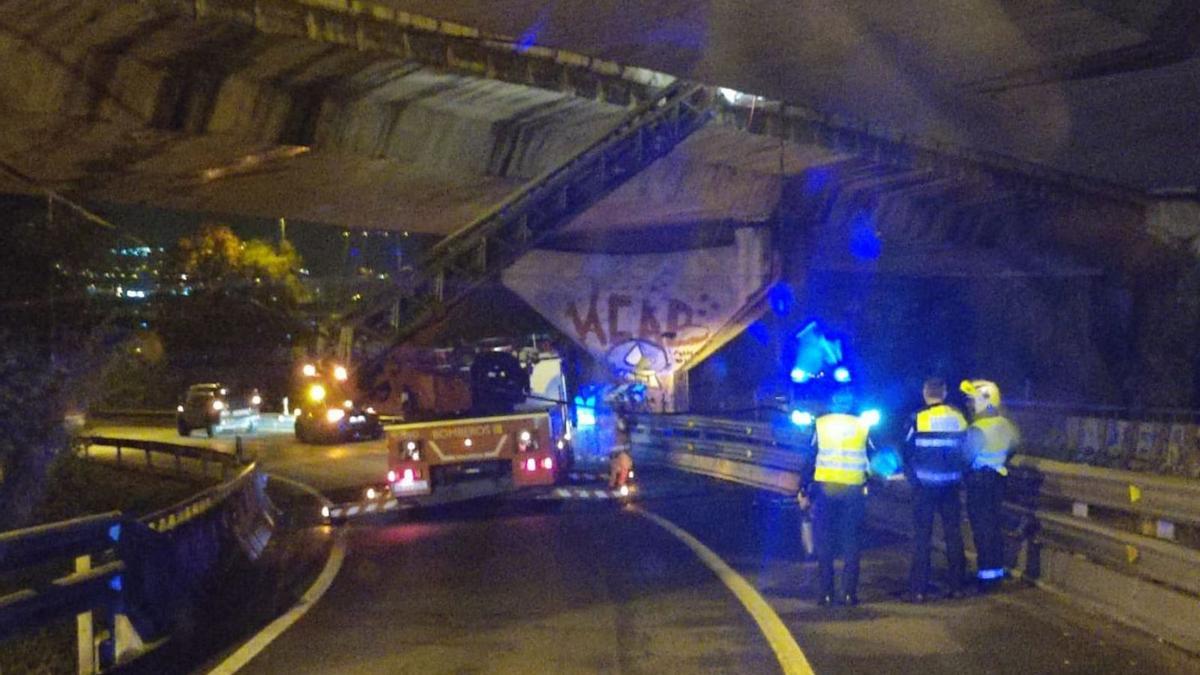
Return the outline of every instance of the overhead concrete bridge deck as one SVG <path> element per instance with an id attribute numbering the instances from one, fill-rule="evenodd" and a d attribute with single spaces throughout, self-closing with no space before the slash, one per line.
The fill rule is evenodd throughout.
<path id="1" fill-rule="evenodd" d="M 522 184 L 571 157 L 676 74 L 747 91 L 720 90 L 715 121 L 566 225 L 549 247 L 623 253 L 738 246 L 735 230 L 759 230 L 757 243 L 735 255 L 754 258 L 718 320 L 734 330 L 748 318 L 729 311 L 756 302 L 768 282 L 783 277 L 806 296 L 837 275 L 977 280 L 974 296 L 1021 298 L 1009 307 L 985 310 L 1024 327 L 997 340 L 1024 345 L 989 369 L 1032 349 L 1053 354 L 1013 380 L 1045 381 L 1053 393 L 1087 388 L 1109 398 L 1124 388 L 1159 402 L 1177 402 L 1186 384 L 1161 388 L 1153 382 L 1189 382 L 1196 355 L 1179 349 L 1200 311 L 1175 299 L 1192 297 L 1198 209 L 1186 191 L 1165 196 L 1150 191 L 1186 186 L 1198 153 L 1188 152 L 1196 58 L 1176 33 L 1196 18 L 1179 3 L 1144 5 L 1060 2 L 1003 18 L 989 2 L 949 17 L 922 3 L 907 18 L 864 6 L 764 7 L 741 17 L 716 4 L 627 8 L 573 2 L 538 14 L 516 1 L 497 6 L 462 3 L 440 14 L 422 3 L 265 0 L 114 2 L 0 2 L 0 162 L 0 188 L 209 213 L 293 218 L 351 227 L 449 234 Z M 1095 303 L 1063 300 L 1083 294 L 1108 302 L 1131 292 L 1138 310 L 1122 314 L 1120 331 L 1134 336 L 1135 367 L 1122 366 L 1126 353 L 1091 334 Z M 584 296 L 559 301 L 554 320 L 581 342 L 598 335 Z M 603 326 L 606 350 L 610 332 L 641 334 L 619 317 Z M 600 293 L 595 316 L 621 311 L 628 293 L 619 293 L 614 311 Z M 911 63 L 884 49 L 890 39 L 914 49 Z M 1050 329 L 1019 320 L 1032 314 L 1054 318 Z M 665 332 L 666 316 L 640 324 Z M 1081 363 L 1082 376 L 1050 364 Z M 579 287 L 607 283 L 583 274 Z M 581 319 L 566 323 L 570 301 Z M 976 351 L 996 351 L 986 339 Z"/>

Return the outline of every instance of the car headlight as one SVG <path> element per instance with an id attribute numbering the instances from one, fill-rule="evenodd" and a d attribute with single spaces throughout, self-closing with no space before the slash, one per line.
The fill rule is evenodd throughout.
<path id="1" fill-rule="evenodd" d="M 223 401 L 219 400 L 213 400 L 211 406 L 214 411 L 220 411 L 224 409 L 225 405 Z"/>
<path id="2" fill-rule="evenodd" d="M 311 364 L 304 364 L 302 370 L 303 375 L 307 377 L 315 377 L 317 373 L 315 365 Z"/>
<path id="3" fill-rule="evenodd" d="M 343 419 L 345 415 L 345 411 L 339 408 L 331 408 L 326 411 L 325 419 L 330 424 L 336 423 Z"/>
<path id="4" fill-rule="evenodd" d="M 313 384 L 308 391 L 308 396 L 311 401 L 319 403 L 325 399 L 326 395 L 326 390 L 321 384 Z"/>
<path id="5" fill-rule="evenodd" d="M 334 376 L 336 380 L 340 381 L 344 381 L 348 379 L 348 373 L 347 369 L 343 366 L 337 365 L 334 369 Z"/>

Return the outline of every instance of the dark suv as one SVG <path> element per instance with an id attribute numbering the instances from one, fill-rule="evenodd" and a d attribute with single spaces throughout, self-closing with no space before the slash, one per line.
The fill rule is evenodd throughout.
<path id="1" fill-rule="evenodd" d="M 218 431 L 234 428 L 240 428 L 252 433 L 257 427 L 259 420 L 259 410 L 263 400 L 256 389 L 241 395 L 230 395 L 230 389 L 218 383 L 193 384 L 188 390 L 183 401 L 177 408 L 177 426 L 180 436 L 189 436 L 193 429 L 204 429 L 210 439 Z"/>

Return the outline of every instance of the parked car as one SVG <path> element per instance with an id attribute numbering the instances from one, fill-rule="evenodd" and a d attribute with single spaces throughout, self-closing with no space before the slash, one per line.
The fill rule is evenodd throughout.
<path id="1" fill-rule="evenodd" d="M 262 398 L 257 389 L 238 394 L 231 393 L 231 389 L 219 383 L 204 383 L 190 386 L 177 410 L 177 429 L 181 436 L 189 436 L 194 429 L 204 429 L 210 438 L 220 431 L 237 428 L 251 433 L 257 428 Z"/>

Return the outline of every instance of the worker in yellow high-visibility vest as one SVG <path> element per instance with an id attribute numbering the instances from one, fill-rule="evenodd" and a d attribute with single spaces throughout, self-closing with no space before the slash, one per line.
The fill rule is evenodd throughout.
<path id="1" fill-rule="evenodd" d="M 816 450 L 815 461 L 806 468 L 800 500 L 802 507 L 812 506 L 820 590 L 819 606 L 831 606 L 835 600 L 835 559 L 839 543 L 842 549 L 843 566 L 840 601 L 848 606 L 858 604 L 857 591 L 860 555 L 860 530 L 865 508 L 866 482 L 869 467 L 868 448 L 873 449 L 869 436 L 870 423 L 851 413 L 853 397 L 848 390 L 833 394 L 829 412 L 816 419 L 812 442 Z"/>
<path id="2" fill-rule="evenodd" d="M 971 400 L 974 415 L 965 439 L 966 455 L 971 464 L 966 477 L 967 509 L 977 556 L 977 578 L 981 592 L 986 592 L 997 586 L 1005 575 L 1003 534 L 1001 530 L 1001 522 L 1008 457 L 1019 441 L 1019 433 L 1015 425 L 1002 414 L 1000 390 L 994 382 L 984 380 L 962 381 L 960 388 Z"/>

